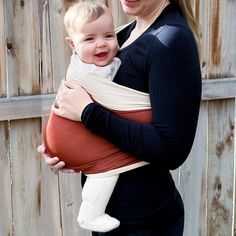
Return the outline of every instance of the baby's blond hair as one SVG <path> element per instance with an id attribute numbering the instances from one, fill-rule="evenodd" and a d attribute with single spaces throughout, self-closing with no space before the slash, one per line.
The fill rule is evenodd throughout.
<path id="1" fill-rule="evenodd" d="M 98 19 L 101 15 L 103 15 L 107 8 L 105 5 L 100 2 L 96 0 L 86 0 L 72 5 L 67 11 L 64 17 L 64 24 L 69 37 L 71 37 L 71 34 L 75 31 L 76 31 L 77 26 L 82 24 L 91 22 Z"/>

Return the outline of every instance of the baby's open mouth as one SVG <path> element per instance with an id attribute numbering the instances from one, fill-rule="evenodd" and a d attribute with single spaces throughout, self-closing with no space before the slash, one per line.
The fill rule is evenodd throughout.
<path id="1" fill-rule="evenodd" d="M 96 54 L 96 57 L 102 58 L 107 56 L 107 53 L 105 52 L 100 53 Z"/>

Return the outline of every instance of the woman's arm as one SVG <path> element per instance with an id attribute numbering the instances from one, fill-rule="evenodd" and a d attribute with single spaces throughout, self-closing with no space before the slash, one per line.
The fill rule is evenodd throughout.
<path id="1" fill-rule="evenodd" d="M 104 137 L 113 143 L 121 149 L 143 160 L 168 169 L 174 169 L 181 165 L 187 157 L 191 149 L 195 134 L 201 97 L 201 75 L 198 56 L 197 49 L 193 36 L 188 30 L 182 26 L 166 26 L 166 28 L 156 35 L 149 34 L 147 40 L 153 44 L 149 45 L 148 56 L 145 65 L 147 68 L 149 90 L 153 116 L 151 124 L 143 124 L 123 119 L 115 115 L 111 112 L 92 102 L 91 98 L 80 86 L 76 86 L 67 82 L 63 84 L 61 89 L 62 93 L 59 96 L 59 109 L 54 108 L 55 114 L 79 121 L 82 113 L 82 121 L 86 127 L 95 133 Z"/>
<path id="2" fill-rule="evenodd" d="M 184 162 L 188 155 L 191 149 L 195 134 L 201 97 L 201 75 L 197 50 L 193 36 L 186 28 L 182 27 L 169 26 L 155 37 L 149 51 L 149 58 L 147 62 L 150 98 L 153 112 L 153 119 L 151 124 L 141 124 L 134 122 L 125 120 L 116 116 L 107 110 L 96 104 L 91 104 L 86 107 L 82 114 L 82 121 L 87 128 L 109 140 L 123 150 L 148 162 L 170 169 L 176 168 Z"/>

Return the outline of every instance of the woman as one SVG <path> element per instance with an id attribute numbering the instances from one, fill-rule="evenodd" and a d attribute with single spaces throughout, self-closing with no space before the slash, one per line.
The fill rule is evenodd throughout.
<path id="1" fill-rule="evenodd" d="M 122 64 L 113 82 L 141 91 L 149 93 L 152 107 L 152 124 L 142 124 L 126 120 L 118 117 L 92 101 L 88 94 L 80 87 L 71 82 L 63 82 L 60 88 L 58 101 L 59 109 L 52 108 L 56 114 L 74 120 L 82 121 L 86 128 L 107 139 L 126 152 L 150 163 L 149 165 L 121 174 L 106 211 L 120 220 L 121 224 L 119 228 L 107 233 L 93 233 L 93 236 L 129 236 L 133 235 L 140 236 L 179 236 L 183 234 L 184 216 L 184 210 L 181 198 L 171 177 L 170 170 L 177 168 L 185 161 L 191 149 L 195 134 L 201 97 L 201 75 L 197 48 L 193 33 L 198 36 L 197 24 L 193 17 L 188 0 L 171 1 L 167 0 L 120 0 L 125 13 L 136 17 L 136 21 L 129 25 L 118 33 L 118 40 L 121 49 L 117 56 L 121 59 Z M 46 163 L 56 170 L 63 168 L 64 164 L 56 157 L 51 158 L 44 154 Z M 44 153 L 44 147 L 40 146 L 40 152 Z M 80 102 L 71 104 L 76 100 Z"/>

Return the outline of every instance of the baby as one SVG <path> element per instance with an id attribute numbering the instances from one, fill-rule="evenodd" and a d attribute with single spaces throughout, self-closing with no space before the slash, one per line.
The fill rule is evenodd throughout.
<path id="1" fill-rule="evenodd" d="M 112 16 L 107 7 L 97 1 L 83 1 L 76 4 L 69 8 L 65 15 L 64 22 L 68 35 L 66 42 L 73 51 L 70 64 L 68 68 L 66 79 L 71 79 L 76 81 L 90 94 L 94 101 L 122 117 L 144 123 L 150 123 L 151 119 L 151 115 L 149 95 L 117 84 L 112 81 L 121 63 L 115 56 L 119 48 L 114 28 Z M 146 165 L 147 163 L 121 151 L 120 149 L 101 137 L 94 134 L 84 127 L 82 123 L 73 121 L 57 116 L 52 112 L 44 131 L 44 140 L 47 153 L 51 156 L 57 156 L 66 163 L 67 168 L 72 168 L 77 171 L 81 171 L 86 174 L 87 178 L 82 191 L 82 201 L 78 217 L 79 224 L 82 228 L 98 232 L 105 232 L 110 231 L 118 227 L 121 222 L 105 213 L 105 210 L 120 173 Z"/>

